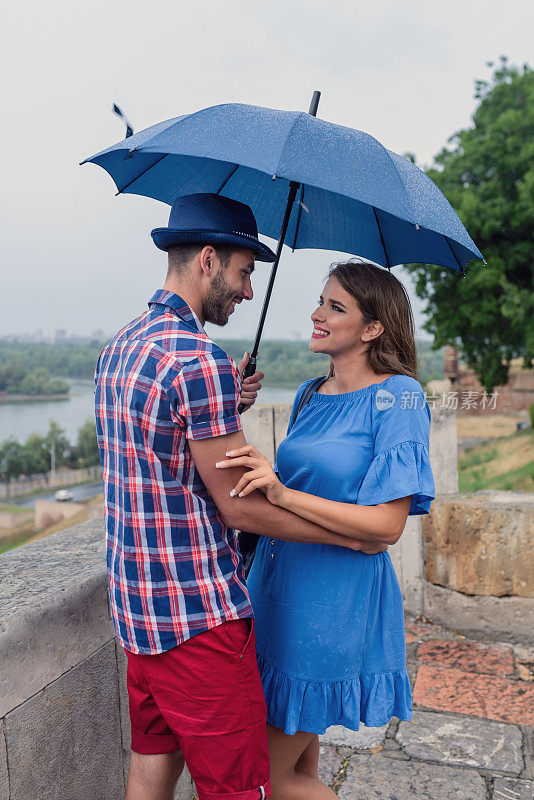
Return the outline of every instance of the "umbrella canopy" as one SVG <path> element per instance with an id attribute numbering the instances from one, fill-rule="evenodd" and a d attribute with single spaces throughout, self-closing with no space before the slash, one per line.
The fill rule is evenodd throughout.
<path id="1" fill-rule="evenodd" d="M 294 249 L 317 248 L 359 255 L 388 268 L 408 262 L 425 262 L 463 271 L 470 259 L 483 257 L 446 198 L 426 174 L 407 159 L 390 151 L 369 134 L 321 120 L 307 113 L 282 111 L 241 104 L 223 104 L 166 121 L 133 135 L 85 160 L 103 167 L 113 179 L 119 192 L 143 195 L 171 204 L 178 196 L 199 192 L 220 193 L 249 205 L 253 210 L 261 233 L 275 239 L 279 237 L 290 185 L 298 184 L 296 203 L 292 204 L 284 242 Z"/>

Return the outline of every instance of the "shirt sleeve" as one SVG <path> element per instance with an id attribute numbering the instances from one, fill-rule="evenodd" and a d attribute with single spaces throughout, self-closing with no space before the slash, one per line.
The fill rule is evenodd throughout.
<path id="1" fill-rule="evenodd" d="M 172 384 L 173 392 L 169 393 L 171 402 L 171 414 L 175 422 L 184 429 L 187 438 L 196 440 L 215 437 L 235 432 L 242 429 L 238 408 L 240 393 L 240 378 L 234 361 L 222 351 L 202 354 L 185 364 L 180 370 Z"/>
<path id="2" fill-rule="evenodd" d="M 358 492 L 357 505 L 375 505 L 411 495 L 412 497 L 409 515 L 419 515 L 428 513 L 432 501 L 435 497 L 435 488 L 429 455 L 429 441 L 431 414 L 422 387 L 415 379 L 407 378 L 406 381 L 399 381 L 386 389 L 378 389 L 373 399 L 372 418 L 374 441 L 374 456 Z"/>

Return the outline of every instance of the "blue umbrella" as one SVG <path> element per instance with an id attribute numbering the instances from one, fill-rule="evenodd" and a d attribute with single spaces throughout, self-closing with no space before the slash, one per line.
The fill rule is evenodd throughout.
<path id="1" fill-rule="evenodd" d="M 368 134 L 316 118 L 320 93 L 315 91 L 309 113 L 275 110 L 242 104 L 222 104 L 163 122 L 133 135 L 85 160 L 99 165 L 111 175 L 120 193 L 142 194 L 172 205 L 177 196 L 199 192 L 220 193 L 249 205 L 254 211 L 260 232 L 279 241 L 250 364 L 253 371 L 271 292 L 284 242 L 294 249 L 316 248 L 346 252 L 366 258 L 385 267 L 411 262 L 430 263 L 459 270 L 464 277 L 468 261 L 482 256 L 447 199 L 425 173 L 407 159 L 390 151 Z"/>

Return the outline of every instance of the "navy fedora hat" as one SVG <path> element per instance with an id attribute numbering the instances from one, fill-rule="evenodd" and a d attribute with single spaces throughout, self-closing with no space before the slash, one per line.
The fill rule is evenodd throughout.
<path id="1" fill-rule="evenodd" d="M 154 229 L 151 233 L 155 245 L 162 250 L 166 250 L 170 245 L 183 243 L 218 244 L 250 249 L 259 261 L 274 262 L 276 258 L 275 253 L 258 239 L 257 224 L 251 208 L 247 205 L 227 197 L 210 193 L 198 193 L 179 197 L 172 203 L 168 227 Z"/>

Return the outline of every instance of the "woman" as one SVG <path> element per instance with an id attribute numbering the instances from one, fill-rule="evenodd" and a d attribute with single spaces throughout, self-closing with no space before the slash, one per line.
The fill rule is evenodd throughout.
<path id="1" fill-rule="evenodd" d="M 318 777 L 319 735 L 333 724 L 357 730 L 361 721 L 368 726 L 383 726 L 394 716 L 406 721 L 412 717 L 411 695 L 406 663 L 402 597 L 387 548 L 400 538 L 408 515 L 428 513 L 435 491 L 428 453 L 430 413 L 417 373 L 413 318 L 405 288 L 392 274 L 370 264 L 350 262 L 333 267 L 313 317 L 314 328 L 309 349 L 331 356 L 330 374 L 295 419 L 293 413 L 287 435 L 277 452 L 277 476 L 266 459 L 252 447 L 230 452 L 221 467 L 241 465 L 250 467 L 232 492 L 243 496 L 259 488 L 273 503 L 336 532 L 368 542 L 378 551 L 373 555 L 329 545 L 292 543 L 261 538 L 247 582 L 255 615 L 258 658 L 267 702 L 273 800 L 325 800 L 336 796 Z M 307 385 L 306 381 L 297 392 L 294 409 Z"/>

